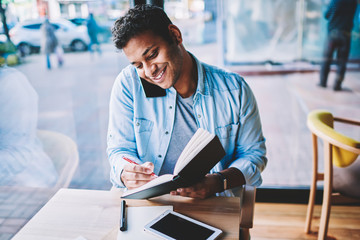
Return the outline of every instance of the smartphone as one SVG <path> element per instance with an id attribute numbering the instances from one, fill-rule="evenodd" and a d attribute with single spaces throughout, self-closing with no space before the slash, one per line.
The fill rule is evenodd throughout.
<path id="1" fill-rule="evenodd" d="M 171 210 L 167 210 L 158 217 L 153 220 L 146 225 L 145 224 L 144 231 L 145 231 L 162 238 L 166 240 L 187 240 L 191 239 L 202 240 L 214 240 L 222 234 L 222 230 L 216 228 L 204 223 Z"/>

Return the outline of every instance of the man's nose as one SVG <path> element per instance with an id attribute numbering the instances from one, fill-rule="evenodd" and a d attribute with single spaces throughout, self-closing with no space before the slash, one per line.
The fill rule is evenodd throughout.
<path id="1" fill-rule="evenodd" d="M 145 75 L 148 77 L 152 77 L 156 74 L 157 68 L 156 64 L 146 64 L 145 67 Z"/>

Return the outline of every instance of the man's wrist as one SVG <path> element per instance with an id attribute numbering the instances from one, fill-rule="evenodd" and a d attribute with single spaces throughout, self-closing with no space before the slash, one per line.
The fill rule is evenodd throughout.
<path id="1" fill-rule="evenodd" d="M 226 176 L 220 172 L 215 172 L 214 175 L 217 175 L 219 177 L 220 181 L 221 192 L 226 191 L 224 190 L 228 189 L 228 182 Z"/>

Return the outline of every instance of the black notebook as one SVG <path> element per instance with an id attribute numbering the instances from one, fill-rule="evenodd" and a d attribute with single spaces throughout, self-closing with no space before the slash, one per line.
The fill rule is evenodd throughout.
<path id="1" fill-rule="evenodd" d="M 215 134 L 212 134 L 203 129 L 199 128 L 190 140 L 180 155 L 174 168 L 173 174 L 168 174 L 162 175 L 155 179 L 138 188 L 126 191 L 122 196 L 122 198 L 137 199 L 145 199 L 169 193 L 169 192 L 178 188 L 187 187 L 192 185 L 202 180 L 207 173 L 225 156 L 225 152 L 219 139 Z"/>

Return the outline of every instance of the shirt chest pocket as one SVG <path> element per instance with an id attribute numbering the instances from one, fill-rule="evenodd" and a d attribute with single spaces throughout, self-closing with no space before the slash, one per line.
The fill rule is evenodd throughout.
<path id="1" fill-rule="evenodd" d="M 145 156 L 147 151 L 148 146 L 150 139 L 151 134 L 153 127 L 153 122 L 149 120 L 141 118 L 136 118 L 135 121 L 135 135 L 137 148 L 139 157 L 141 158 Z"/>
<path id="2" fill-rule="evenodd" d="M 220 138 L 218 139 L 227 139 L 231 138 L 231 139 L 236 137 L 240 126 L 240 124 L 238 123 L 234 124 L 229 124 L 224 126 L 218 127 L 217 127 L 215 131 L 217 136 Z"/>
<path id="3" fill-rule="evenodd" d="M 220 141 L 225 149 L 226 155 L 225 159 L 231 160 L 233 155 L 234 155 L 234 151 L 236 144 L 239 129 L 240 125 L 239 123 L 235 124 L 229 124 L 221 127 L 217 127 L 215 130 L 216 135 L 218 136 Z"/>

